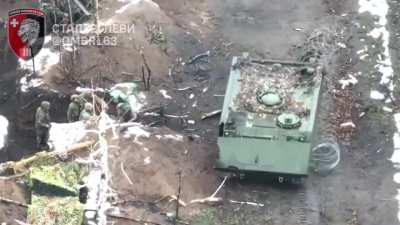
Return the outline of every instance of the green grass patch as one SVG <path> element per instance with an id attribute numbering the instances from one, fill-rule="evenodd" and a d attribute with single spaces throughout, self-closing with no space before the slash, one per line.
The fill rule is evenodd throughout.
<path id="1" fill-rule="evenodd" d="M 194 225 L 218 225 L 217 220 L 216 214 L 216 210 L 212 208 L 210 208 L 203 210 L 193 221 L 191 224 Z"/>
<path id="2" fill-rule="evenodd" d="M 83 206 L 79 201 L 78 197 L 62 197 L 64 198 L 54 197 L 40 196 L 33 194 L 32 197 L 32 203 L 28 209 L 28 223 L 32 225 L 83 225 L 84 210 Z"/>

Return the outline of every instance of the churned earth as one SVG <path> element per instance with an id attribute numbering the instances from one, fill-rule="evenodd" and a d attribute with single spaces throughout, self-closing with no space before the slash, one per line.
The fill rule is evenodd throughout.
<path id="1" fill-rule="evenodd" d="M 212 168 L 217 156 L 216 142 L 218 118 L 200 120 L 203 113 L 221 109 L 232 56 L 248 52 L 252 57 L 295 60 L 297 50 L 315 30 L 336 29 L 335 49 L 325 64 L 330 85 L 327 90 L 333 103 L 331 113 L 325 119 L 327 123 L 331 123 L 342 149 L 341 162 L 332 173 L 324 175 L 312 173 L 303 186 L 297 187 L 267 182 L 259 183 L 249 180 L 240 182 L 228 181 L 217 195 L 225 200 L 215 205 L 199 205 L 183 207 L 182 216 L 184 220 L 196 225 L 207 224 L 251 225 L 258 224 L 281 225 L 330 225 L 343 224 L 352 225 L 399 224 L 399 203 L 396 199 L 399 186 L 396 179 L 393 136 L 396 130 L 394 113 L 399 112 L 399 69 L 399 20 L 400 5 L 398 1 L 373 0 L 367 1 L 346 0 L 325 1 L 321 0 L 281 1 L 277 0 L 219 1 L 206 0 L 198 1 L 181 0 L 155 1 L 146 0 L 136 4 L 129 1 L 102 1 L 100 17 L 124 22 L 135 21 L 139 27 L 135 35 L 122 37 L 123 47 L 116 49 L 100 48 L 82 48 L 82 70 L 95 65 L 95 69 L 82 76 L 81 84 L 88 86 L 92 78 L 98 87 L 106 88 L 118 82 L 124 82 L 140 79 L 141 65 L 140 49 L 144 47 L 144 51 L 153 73 L 153 87 L 146 94 L 148 107 L 165 105 L 167 114 L 184 116 L 186 123 L 172 118 L 167 121 L 166 127 L 148 130 L 152 135 L 142 140 L 142 144 L 132 143 L 130 138 L 111 142 L 119 147 L 112 150 L 109 159 L 114 178 L 114 187 L 121 198 L 128 201 L 118 206 L 133 216 L 148 219 L 161 220 L 160 213 L 173 209 L 171 202 L 153 203 L 165 195 L 176 195 L 177 170 L 183 170 L 183 189 L 182 198 L 184 202 L 211 195 L 221 182 Z M 16 112 L 29 101 L 21 103 L 14 94 L 19 87 L 13 69 L 17 67 L 17 61 L 9 56 L 8 62 L 1 61 L 0 94 L 8 93 L 0 104 L 0 114 L 5 115 L 12 124 L 17 124 Z M 32 128 L 15 130 L 11 125 L 11 144 L 7 156 L 0 154 L 0 162 L 9 157 L 17 159 L 35 152 Z M 44 76 L 47 88 L 60 90 L 63 100 L 79 83 L 65 83 L 64 78 L 54 70 Z M 14 224 L 13 219 L 23 219 L 25 212 L 0 203 L 0 223 Z M 150 23 L 160 26 L 168 41 L 166 45 L 149 44 L 146 28 Z M 384 58 L 390 57 L 394 84 L 393 90 L 387 85 L 380 85 L 382 75 L 378 65 L 387 63 Z M 200 69 L 189 66 L 181 66 L 180 62 L 210 50 L 209 63 Z M 22 194 L 0 191 L 3 196 L 22 202 Z M 383 27 L 388 31 L 389 43 L 385 40 L 387 34 L 370 35 L 372 30 Z M 6 18 L 6 12 L 15 5 L 1 2 L 1 18 Z M 154 135 L 175 135 L 173 140 L 162 140 Z M 55 110 L 56 118 L 63 123 L 63 110 Z M 373 3 L 378 6 L 372 11 L 364 10 L 367 3 Z M 33 104 L 23 109 L 31 115 L 37 105 Z M 136 224 L 132 222 L 109 218 L 117 224 Z M 259 203 L 254 205 L 232 203 L 228 200 Z M 105 71 L 101 82 L 97 83 L 98 71 Z M 11 188 L 7 183 L 1 182 L 1 190 Z M 33 118 L 23 118 L 29 128 Z M 352 80 L 345 86 L 340 80 Z M 340 126 L 351 122 L 355 126 Z M 127 173 L 133 184 L 125 176 L 122 171 Z M 387 24 L 381 19 L 387 17 Z"/>

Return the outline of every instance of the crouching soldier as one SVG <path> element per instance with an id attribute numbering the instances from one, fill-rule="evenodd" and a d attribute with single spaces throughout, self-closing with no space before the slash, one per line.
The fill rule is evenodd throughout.
<path id="1" fill-rule="evenodd" d="M 49 112 L 50 108 L 50 103 L 47 101 L 43 101 L 39 107 L 37 108 L 35 116 L 35 122 L 36 136 L 37 146 L 39 149 L 43 149 L 48 150 L 49 148 L 48 142 L 49 136 L 49 130 L 51 125 L 50 122 L 50 116 Z"/>
<path id="2" fill-rule="evenodd" d="M 86 121 L 90 119 L 93 115 L 93 106 L 89 103 L 85 103 L 84 108 L 80 114 L 79 120 Z"/>
<path id="3" fill-rule="evenodd" d="M 128 103 L 124 103 L 122 102 L 117 105 L 117 118 L 119 123 L 123 123 L 129 121 L 131 118 L 131 112 L 130 105 Z"/>
<path id="4" fill-rule="evenodd" d="M 80 105 L 79 96 L 75 94 L 71 96 L 71 102 L 69 105 L 67 113 L 67 118 L 68 122 L 72 123 L 73 122 L 79 121 L 80 115 Z"/>

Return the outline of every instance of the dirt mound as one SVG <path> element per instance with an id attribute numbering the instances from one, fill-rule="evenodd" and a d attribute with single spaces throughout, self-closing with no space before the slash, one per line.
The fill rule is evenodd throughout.
<path id="1" fill-rule="evenodd" d="M 188 141 L 188 138 L 178 134 L 167 128 L 153 128 L 149 129 L 141 127 L 131 127 L 125 133 L 116 143 L 119 147 L 117 150 L 113 150 L 110 157 L 112 176 L 112 185 L 121 195 L 130 198 L 134 197 L 142 200 L 153 201 L 167 195 L 174 195 L 177 191 L 177 183 L 178 179 L 177 172 L 182 171 L 182 200 L 187 201 L 197 198 L 208 196 L 215 188 L 216 179 L 213 170 L 213 163 L 215 158 L 209 146 L 196 141 Z M 132 182 L 127 179 L 126 174 Z"/>
<path id="2" fill-rule="evenodd" d="M 71 63 L 71 56 L 65 52 L 64 61 L 64 67 L 75 70 L 74 78 L 85 81 L 89 81 L 94 78 L 96 86 L 101 85 L 96 82 L 98 78 L 105 80 L 116 82 L 131 80 L 140 80 L 142 77 L 142 67 L 143 61 L 140 52 L 142 50 L 152 71 L 152 79 L 158 80 L 159 78 L 164 79 L 168 77 L 168 67 L 172 64 L 171 59 L 175 58 L 176 52 L 175 48 L 168 36 L 165 34 L 165 30 L 174 29 L 174 23 L 160 9 L 157 4 L 150 1 L 128 1 L 123 4 L 116 2 L 103 6 L 99 23 L 101 25 L 128 24 L 134 24 L 135 29 L 133 33 L 109 34 L 99 35 L 109 37 L 113 36 L 116 37 L 116 46 L 105 46 L 101 47 L 93 46 L 80 46 L 74 64 Z M 59 69 L 54 69 L 51 74 L 46 76 L 48 83 L 52 81 L 56 83 L 65 78 L 65 72 L 59 72 Z M 149 28 L 158 27 L 157 32 L 165 38 L 162 43 L 156 43 L 150 39 L 154 31 L 149 31 Z"/>
<path id="3" fill-rule="evenodd" d="M 160 214 L 168 212 L 174 212 L 176 201 L 173 201 L 169 196 L 177 194 L 178 178 L 177 172 L 182 171 L 181 196 L 181 200 L 188 205 L 180 207 L 180 215 L 186 218 L 190 218 L 194 215 L 198 214 L 200 209 L 198 204 L 189 204 L 191 200 L 206 197 L 213 193 L 218 183 L 213 167 L 215 156 L 215 152 L 209 144 L 203 143 L 199 140 L 190 141 L 187 137 L 181 135 L 167 128 L 146 128 L 139 126 L 128 128 L 118 139 L 111 140 L 110 146 L 115 146 L 109 152 L 109 157 L 111 176 L 111 187 L 117 192 L 120 203 L 116 205 L 120 210 L 120 212 L 132 218 L 140 218 L 161 223 L 165 223 L 165 218 Z M 118 219 L 116 224 L 121 225 L 130 224 Z"/>

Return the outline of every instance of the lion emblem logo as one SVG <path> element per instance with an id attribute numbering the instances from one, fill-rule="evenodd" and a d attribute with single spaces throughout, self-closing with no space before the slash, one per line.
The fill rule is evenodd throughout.
<path id="1" fill-rule="evenodd" d="M 8 28 L 8 38 L 9 44 L 11 48 L 18 57 L 24 60 L 32 59 L 36 55 L 37 55 L 42 48 L 44 43 L 45 31 L 45 13 L 41 9 L 33 8 L 28 8 L 24 9 L 16 9 L 9 12 L 8 23 L 7 30 Z"/>
<path id="2" fill-rule="evenodd" d="M 40 24 L 35 20 L 27 18 L 28 19 L 23 20 L 23 21 L 21 24 L 17 34 L 21 39 L 23 43 L 30 47 L 34 45 L 39 36 L 40 28 Z"/>

